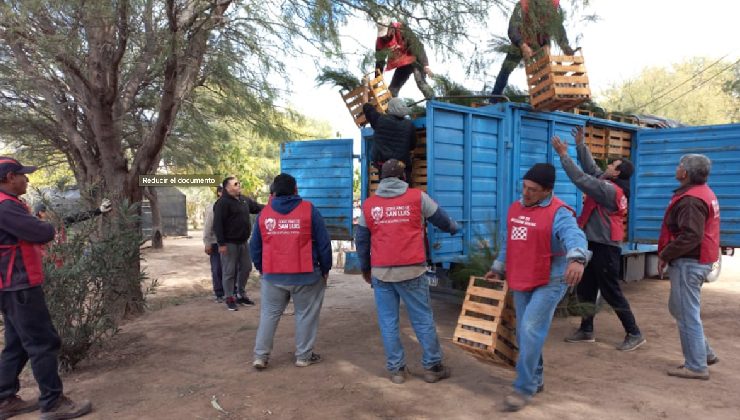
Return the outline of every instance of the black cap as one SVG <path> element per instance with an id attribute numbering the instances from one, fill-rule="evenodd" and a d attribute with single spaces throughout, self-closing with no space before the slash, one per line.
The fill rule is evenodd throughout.
<path id="1" fill-rule="evenodd" d="M 24 166 L 17 160 L 13 158 L 4 156 L 0 156 L 0 178 L 4 178 L 9 173 L 28 174 L 32 173 L 37 170 L 37 166 Z"/>
<path id="2" fill-rule="evenodd" d="M 524 176 L 523 179 L 532 181 L 538 184 L 545 189 L 553 189 L 555 181 L 556 173 L 555 167 L 548 163 L 537 163 L 531 167 Z"/>
<path id="3" fill-rule="evenodd" d="M 381 170 L 380 179 L 392 177 L 400 178 L 404 177 L 406 165 L 402 162 L 396 159 L 388 159 L 382 166 Z"/>

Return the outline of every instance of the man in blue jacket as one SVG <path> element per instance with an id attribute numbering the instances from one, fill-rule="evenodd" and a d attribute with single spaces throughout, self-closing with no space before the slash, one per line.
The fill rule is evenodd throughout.
<path id="1" fill-rule="evenodd" d="M 250 243 L 250 250 L 255 267 L 261 274 L 261 302 L 260 319 L 254 351 L 253 367 L 261 371 L 267 367 L 273 344 L 274 335 L 280 319 L 292 296 L 295 307 L 296 327 L 296 339 L 295 366 L 306 367 L 321 361 L 321 357 L 313 351 L 318 329 L 320 313 L 329 272 L 332 265 L 332 252 L 330 238 L 321 214 L 310 202 L 301 198 L 298 194 L 296 179 L 290 175 L 282 173 L 276 176 L 271 187 L 273 194 L 272 198 L 259 215 L 255 222 Z"/>

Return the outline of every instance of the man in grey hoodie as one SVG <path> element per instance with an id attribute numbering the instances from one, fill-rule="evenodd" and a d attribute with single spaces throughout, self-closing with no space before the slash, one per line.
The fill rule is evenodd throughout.
<path id="1" fill-rule="evenodd" d="M 596 165 L 588 148 L 584 143 L 583 127 L 573 130 L 578 158 L 584 171 L 580 170 L 568 154 L 568 145 L 557 136 L 552 137 L 553 148 L 560 157 L 563 168 L 570 179 L 587 197 L 582 211 L 577 220 L 579 225 L 584 231 L 588 240 L 589 249 L 594 254 L 583 274 L 583 278 L 577 289 L 579 300 L 595 305 L 598 292 L 615 311 L 626 332 L 623 342 L 616 347 L 621 351 L 633 351 L 647 342 L 641 333 L 629 304 L 620 287 L 621 242 L 624 238 L 624 232 L 630 189 L 630 179 L 634 171 L 634 165 L 626 158 L 615 159 L 610 163 L 605 171 L 601 171 Z M 566 342 L 595 342 L 593 330 L 594 315 L 583 316 L 580 328 L 572 335 L 566 338 Z"/>
<path id="2" fill-rule="evenodd" d="M 450 371 L 442 362 L 442 354 L 431 309 L 426 268 L 425 237 L 425 219 L 441 230 L 454 235 L 458 230 L 456 222 L 423 191 L 409 187 L 404 181 L 405 165 L 396 159 L 390 159 L 383 164 L 380 183 L 375 195 L 365 200 L 356 231 L 356 244 L 364 280 L 373 286 L 376 303 L 378 319 L 391 381 L 397 384 L 404 383 L 407 374 L 405 356 L 399 333 L 399 299 L 403 300 L 411 323 L 423 351 L 424 381 L 432 383 L 449 377 Z"/>

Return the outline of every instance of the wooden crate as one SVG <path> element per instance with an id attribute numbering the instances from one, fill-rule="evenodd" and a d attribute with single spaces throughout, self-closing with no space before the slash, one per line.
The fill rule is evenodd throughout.
<path id="1" fill-rule="evenodd" d="M 613 158 L 625 157 L 630 158 L 632 133 L 626 130 L 614 129 L 608 129 L 607 144 L 607 151 L 608 157 Z"/>
<path id="2" fill-rule="evenodd" d="M 605 158 L 607 154 L 607 143 L 606 143 L 608 131 L 605 127 L 594 126 L 586 125 L 584 132 L 584 141 L 588 148 L 594 158 L 601 159 Z"/>
<path id="3" fill-rule="evenodd" d="M 634 117 L 625 114 L 617 113 L 609 113 L 607 117 L 609 120 L 630 124 L 637 124 L 637 119 Z"/>
<path id="4" fill-rule="evenodd" d="M 368 196 L 374 195 L 378 187 L 380 181 L 379 174 L 379 170 L 374 167 L 373 165 L 369 165 L 368 171 L 369 175 L 368 180 L 369 180 L 368 191 Z"/>
<path id="5" fill-rule="evenodd" d="M 384 81 L 382 73 L 370 73 L 365 77 L 368 82 L 369 92 L 368 99 L 369 103 L 373 104 L 378 111 L 382 113 L 386 111 L 388 102 L 392 97 Z M 340 92 L 341 96 L 351 115 L 355 123 L 358 127 L 362 127 L 368 123 L 362 109 L 364 104 L 363 97 L 364 87 L 362 86 L 347 92 Z"/>
<path id="6" fill-rule="evenodd" d="M 570 56 L 562 55 L 551 55 L 549 47 L 544 47 L 536 52 L 527 62 L 525 66 L 530 96 L 530 103 L 535 109 L 543 111 L 569 110 L 590 99 L 591 94 L 583 56 L 582 54 Z"/>
<path id="7" fill-rule="evenodd" d="M 515 330 L 516 322 L 513 301 L 505 281 L 501 280 L 489 282 L 482 278 L 471 276 L 460 316 L 453 337 L 453 342 L 478 358 L 487 362 L 501 363 L 511 366 L 515 366 L 518 353 Z"/>

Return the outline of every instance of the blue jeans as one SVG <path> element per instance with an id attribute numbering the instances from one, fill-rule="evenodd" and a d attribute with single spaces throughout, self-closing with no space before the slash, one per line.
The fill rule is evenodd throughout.
<path id="1" fill-rule="evenodd" d="M 676 319 L 682 350 L 685 360 L 685 367 L 692 371 L 703 372 L 707 370 L 707 356 L 712 357 L 714 353 L 705 337 L 702 322 L 700 317 L 701 301 L 701 287 L 707 276 L 711 271 L 711 265 L 699 263 L 697 259 L 679 258 L 671 262 L 668 269 L 671 285 L 669 300 L 669 312 Z"/>
<path id="2" fill-rule="evenodd" d="M 404 350 L 400 339 L 399 326 L 399 298 L 404 302 L 410 322 L 423 351 L 422 364 L 425 369 L 429 369 L 442 362 L 442 355 L 431 308 L 428 281 L 424 275 L 416 278 L 399 282 L 384 282 L 373 277 L 372 282 L 376 304 L 379 325 L 384 347 L 388 371 L 396 371 L 406 365 Z"/>
<path id="3" fill-rule="evenodd" d="M 223 297 L 224 293 L 222 279 L 222 275 L 221 260 L 220 255 L 218 249 L 218 244 L 211 244 L 210 264 L 211 270 L 213 290 L 216 297 Z"/>
<path id="4" fill-rule="evenodd" d="M 568 286 L 561 276 L 550 280 L 547 285 L 541 286 L 527 292 L 513 291 L 516 316 L 516 336 L 519 353 L 516 365 L 517 376 L 513 384 L 514 390 L 523 395 L 531 396 L 535 394 L 539 385 L 544 384 L 542 351 L 550 328 L 556 307 L 566 293 Z"/>

